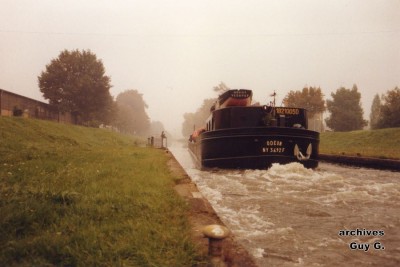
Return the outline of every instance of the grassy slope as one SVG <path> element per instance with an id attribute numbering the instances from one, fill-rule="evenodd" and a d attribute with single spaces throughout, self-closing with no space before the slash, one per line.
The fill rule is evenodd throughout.
<path id="1" fill-rule="evenodd" d="M 197 257 L 195 249 L 190 241 L 189 226 L 186 218 L 187 206 L 172 190 L 173 179 L 167 167 L 166 158 L 161 150 L 136 147 L 133 139 L 104 130 L 79 127 L 29 119 L 0 117 L 0 263 L 7 265 L 23 265 L 118 266 L 191 266 Z"/>
<path id="2" fill-rule="evenodd" d="M 385 129 L 366 131 L 338 132 L 331 132 L 321 133 L 320 153 L 329 154 L 333 154 L 358 155 L 372 157 L 400 159 L 400 128 L 392 128 L 390 129 Z"/>

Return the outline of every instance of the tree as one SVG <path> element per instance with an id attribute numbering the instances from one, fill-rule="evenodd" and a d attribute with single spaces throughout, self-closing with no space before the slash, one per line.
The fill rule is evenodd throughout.
<path id="1" fill-rule="evenodd" d="M 76 50 L 72 51 L 64 50 L 59 54 L 58 58 L 54 59 L 46 66 L 46 70 L 41 72 L 41 74 L 38 78 L 39 87 L 45 99 L 49 99 L 49 104 L 57 107 L 60 112 L 70 112 L 78 116 L 83 123 L 88 123 L 92 121 L 107 123 L 111 120 L 113 108 L 113 99 L 109 92 L 111 86 L 109 77 L 105 75 L 105 69 L 101 60 L 97 59 L 96 55 L 89 50 L 85 51 Z"/>
<path id="2" fill-rule="evenodd" d="M 143 135 L 147 134 L 150 128 L 150 121 L 145 109 L 149 106 L 144 102 L 143 97 L 137 90 L 126 90 L 118 95 L 116 99 L 118 110 L 117 116 L 116 125 L 120 130 L 126 133 L 134 134 Z"/>
<path id="3" fill-rule="evenodd" d="M 210 110 L 211 106 L 215 103 L 217 99 L 215 98 L 210 98 L 204 100 L 201 107 L 197 109 L 198 110 L 194 113 L 185 113 L 184 116 L 184 121 L 182 125 L 182 132 L 183 136 L 188 136 L 193 133 L 194 128 L 198 129 L 199 128 L 204 127 L 205 125 L 206 120 L 210 114 Z"/>
<path id="4" fill-rule="evenodd" d="M 371 129 L 377 129 L 378 127 L 378 123 L 382 120 L 381 115 L 381 100 L 378 94 L 376 94 L 374 98 L 371 106 L 370 121 L 370 125 Z"/>
<path id="5" fill-rule="evenodd" d="M 321 113 L 325 111 L 325 105 L 324 96 L 322 93 L 320 88 L 309 87 L 305 87 L 300 91 L 290 91 L 286 96 L 283 101 L 285 106 L 290 107 L 296 107 L 308 109 L 307 110 L 310 118 L 314 117 L 315 114 Z"/>
<path id="6" fill-rule="evenodd" d="M 381 119 L 377 124 L 378 128 L 387 128 L 400 127 L 400 90 L 397 86 L 392 90 L 390 90 L 382 97 L 383 103 L 381 106 Z"/>
<path id="7" fill-rule="evenodd" d="M 196 122 L 195 113 L 184 113 L 183 118 L 184 116 L 184 120 L 182 124 L 182 134 L 184 137 L 188 137 L 192 134 L 196 127 Z"/>
<path id="8" fill-rule="evenodd" d="M 197 109 L 198 110 L 194 113 L 185 113 L 184 116 L 184 121 L 182 125 L 182 132 L 183 136 L 188 136 L 193 133 L 194 128 L 198 129 L 204 127 L 205 125 L 206 120 L 210 114 L 210 110 L 213 105 L 217 100 L 217 98 L 210 98 L 204 100 L 201 107 Z M 220 84 L 216 86 L 213 87 L 213 91 L 219 94 L 219 95 L 225 92 L 230 89 L 225 83 L 221 82 L 220 83 Z"/>
<path id="9" fill-rule="evenodd" d="M 363 111 L 360 103 L 361 95 L 358 91 L 357 87 L 355 84 L 352 89 L 347 89 L 343 87 L 337 89 L 336 93 L 331 94 L 333 100 L 327 100 L 327 108 L 330 113 L 330 117 L 326 119 L 327 126 L 336 131 L 346 131 L 359 130 L 367 125 L 367 121 L 363 119 Z"/>
<path id="10" fill-rule="evenodd" d="M 213 87 L 213 91 L 219 93 L 217 94 L 221 94 L 230 89 L 229 87 L 224 84 L 226 83 L 220 82 L 221 83 L 217 86 Z"/>

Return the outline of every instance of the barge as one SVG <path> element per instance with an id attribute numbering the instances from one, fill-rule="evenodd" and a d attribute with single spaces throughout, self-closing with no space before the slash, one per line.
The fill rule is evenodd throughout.
<path id="1" fill-rule="evenodd" d="M 316 168 L 318 164 L 319 142 L 319 132 L 308 130 L 307 112 L 304 108 L 282 107 L 276 107 L 272 102 L 268 105 L 251 104 L 252 96 L 252 91 L 245 89 L 233 89 L 221 94 L 216 102 L 210 109 L 210 115 L 203 127 L 193 132 L 189 139 L 188 147 L 200 168 L 257 169 L 267 169 L 274 163 L 285 164 L 293 162 L 299 162 L 307 168 Z"/>

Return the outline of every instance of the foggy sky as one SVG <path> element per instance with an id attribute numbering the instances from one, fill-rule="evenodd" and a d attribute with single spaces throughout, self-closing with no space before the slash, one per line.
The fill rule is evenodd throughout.
<path id="1" fill-rule="evenodd" d="M 0 0 L 0 88 L 43 101 L 36 79 L 49 62 L 65 49 L 89 49 L 101 59 L 113 86 L 110 93 L 115 97 L 126 89 L 136 89 L 142 94 L 149 107 L 147 111 L 152 121 L 161 121 L 169 132 L 180 135 L 184 112 L 195 112 L 204 99 L 217 96 L 211 89 L 222 81 L 231 88 L 247 88 L 253 90 L 255 99 L 263 103 L 269 102 L 268 96 L 276 89 L 279 104 L 289 90 L 300 90 L 305 86 L 316 86 L 321 88 L 327 98 L 341 86 L 349 88 L 356 84 L 361 92 L 365 118 L 369 118 L 371 103 L 375 94 L 381 94 L 400 85 L 400 0 L 394 0 L 272 0 L 198 0 L 155 0 L 84 0 L 55 1 L 51 0 Z"/>

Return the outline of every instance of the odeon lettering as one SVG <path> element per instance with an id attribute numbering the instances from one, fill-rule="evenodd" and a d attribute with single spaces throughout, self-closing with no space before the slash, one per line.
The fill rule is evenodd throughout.
<path id="1" fill-rule="evenodd" d="M 266 145 L 269 146 L 282 146 L 282 141 L 273 140 L 271 141 L 266 141 Z"/>

